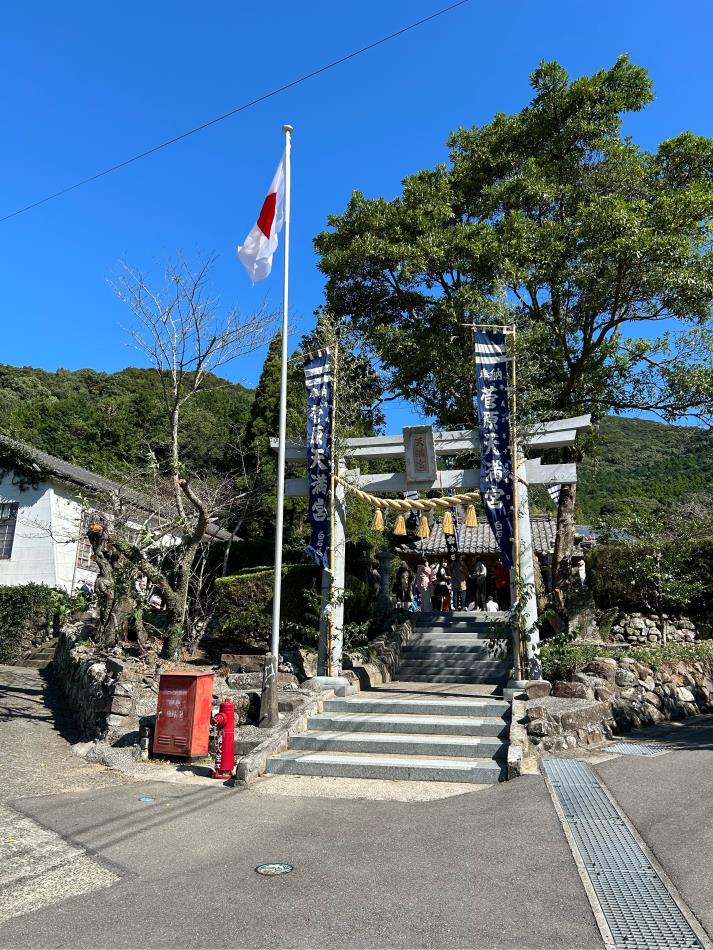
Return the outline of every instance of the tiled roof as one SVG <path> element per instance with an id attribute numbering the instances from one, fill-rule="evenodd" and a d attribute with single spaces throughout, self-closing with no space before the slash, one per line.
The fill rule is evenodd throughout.
<path id="1" fill-rule="evenodd" d="M 32 461 L 39 477 L 43 472 L 62 481 L 70 483 L 97 493 L 118 494 L 136 508 L 149 514 L 155 512 L 155 503 L 145 494 L 129 485 L 119 483 L 67 462 L 34 447 L 0 434 L 0 445 L 6 449 L 11 456 L 14 452 L 18 458 Z M 206 529 L 206 536 L 215 540 L 228 541 L 231 537 L 231 533 L 210 523 Z"/>
<path id="2" fill-rule="evenodd" d="M 499 554 L 498 545 L 486 519 L 479 517 L 477 528 L 468 528 L 460 525 L 458 551 L 465 554 L 494 555 Z M 531 522 L 533 544 L 537 554 L 546 555 L 553 551 L 556 534 L 556 518 L 549 515 L 532 515 Z M 421 541 L 415 544 L 401 545 L 397 550 L 406 551 L 412 550 L 435 556 L 447 553 L 446 540 L 439 523 L 432 526 L 430 538 L 421 545 Z"/>

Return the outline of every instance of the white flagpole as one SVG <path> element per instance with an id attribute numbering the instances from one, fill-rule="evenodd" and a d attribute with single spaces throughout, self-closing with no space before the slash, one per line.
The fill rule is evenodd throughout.
<path id="1" fill-rule="evenodd" d="M 291 169 L 291 135 L 294 127 L 286 123 L 282 129 L 285 136 L 285 198 L 284 221 L 284 268 L 280 398 L 277 497 L 275 532 L 274 585 L 270 657 L 266 658 L 260 714 L 260 726 L 271 726 L 277 723 L 277 703 L 274 689 L 279 658 L 279 650 L 284 502 L 288 350 L 289 257 L 290 243 Z"/>
<path id="2" fill-rule="evenodd" d="M 277 503 L 275 530 L 275 567 L 271 646 L 271 653 L 276 659 L 279 655 L 280 610 L 281 594 L 282 547 L 283 539 L 286 425 L 287 381 L 288 359 L 288 319 L 291 182 L 291 135 L 294 128 L 287 123 L 282 129 L 285 136 L 285 192 L 284 243 L 284 271 L 280 400 Z"/>

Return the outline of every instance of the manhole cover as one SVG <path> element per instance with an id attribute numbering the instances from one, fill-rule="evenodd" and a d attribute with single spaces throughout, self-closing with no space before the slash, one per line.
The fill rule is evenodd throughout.
<path id="1" fill-rule="evenodd" d="M 275 876 L 289 873 L 293 870 L 293 866 L 286 863 L 267 863 L 256 866 L 255 871 L 259 874 L 265 876 Z"/>

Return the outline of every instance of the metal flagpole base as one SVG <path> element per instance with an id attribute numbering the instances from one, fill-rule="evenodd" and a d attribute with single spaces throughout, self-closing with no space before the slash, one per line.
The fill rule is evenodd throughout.
<path id="1" fill-rule="evenodd" d="M 265 658 L 260 706 L 259 723 L 259 728 L 270 728 L 276 726 L 279 720 L 278 709 L 277 680 L 278 658 L 273 655 L 267 655 Z"/>

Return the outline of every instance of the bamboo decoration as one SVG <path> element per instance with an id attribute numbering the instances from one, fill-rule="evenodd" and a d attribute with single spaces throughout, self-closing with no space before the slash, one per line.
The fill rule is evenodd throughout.
<path id="1" fill-rule="evenodd" d="M 477 514 L 475 506 L 473 504 L 469 504 L 466 511 L 465 526 L 468 528 L 477 528 Z"/>

